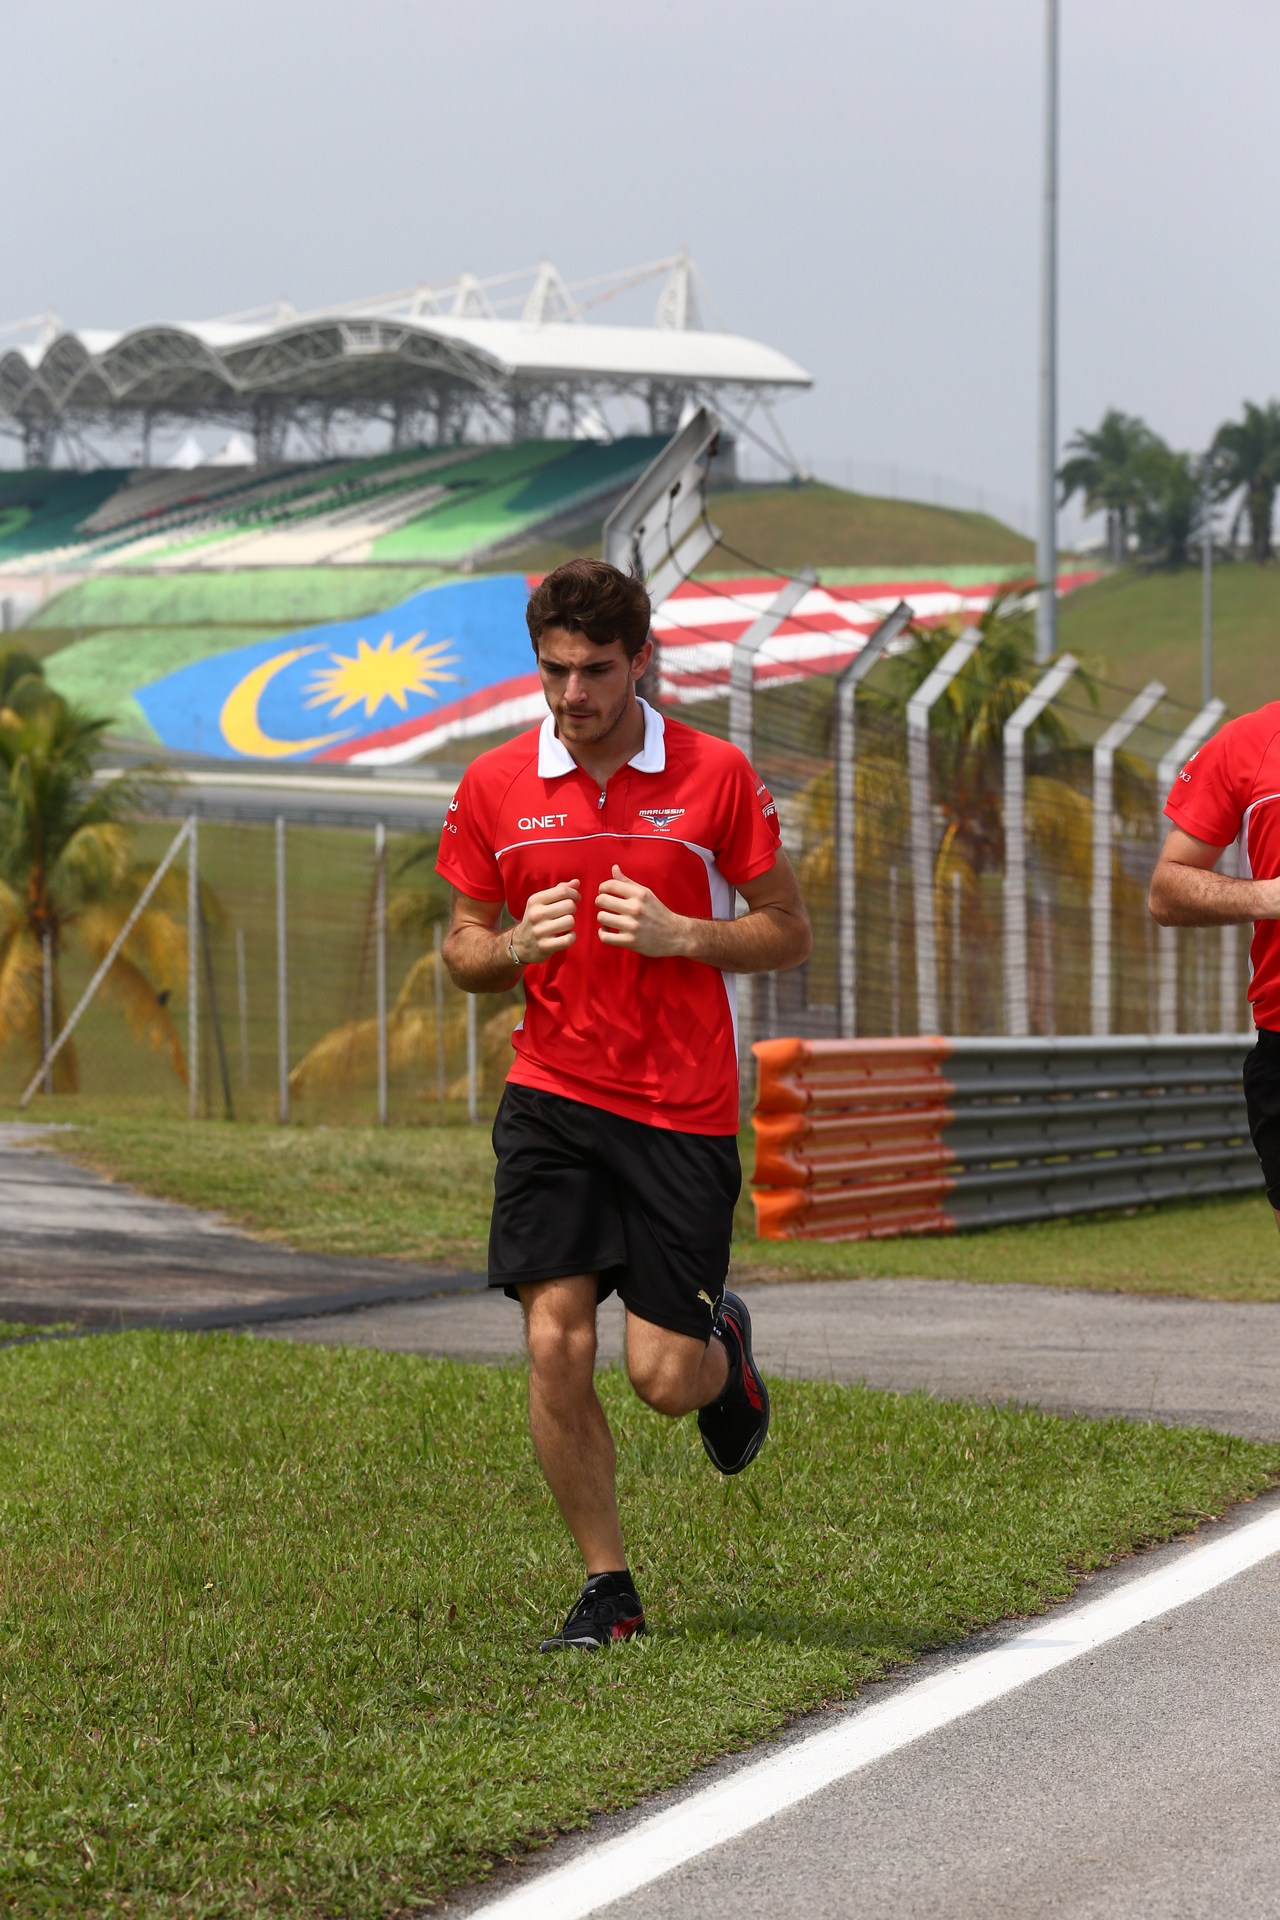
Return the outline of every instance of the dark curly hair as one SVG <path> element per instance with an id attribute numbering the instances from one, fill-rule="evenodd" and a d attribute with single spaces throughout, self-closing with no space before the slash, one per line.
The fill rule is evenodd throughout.
<path id="1" fill-rule="evenodd" d="M 527 604 L 526 619 L 535 654 L 543 631 L 552 626 L 583 634 L 601 647 L 619 640 L 629 660 L 635 657 L 649 636 L 652 609 L 643 581 L 601 560 L 578 557 L 553 570 L 534 590 Z"/>

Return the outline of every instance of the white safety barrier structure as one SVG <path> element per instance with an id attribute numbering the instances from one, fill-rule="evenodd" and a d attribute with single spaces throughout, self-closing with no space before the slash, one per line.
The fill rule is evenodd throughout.
<path id="1" fill-rule="evenodd" d="M 758 654 L 817 581 L 816 572 L 807 569 L 785 582 L 770 605 L 734 645 L 730 661 L 729 738 L 749 759 L 753 759 L 754 735 L 753 717 L 755 664 Z M 736 979 L 738 1046 L 744 1089 L 752 1057 L 749 1049 L 755 1036 L 755 981 L 753 975 L 741 974 Z"/>
<path id="2" fill-rule="evenodd" d="M 1172 783 L 1182 766 L 1218 726 L 1226 710 L 1222 700 L 1212 699 L 1204 706 L 1159 763 L 1157 774 L 1157 806 L 1161 811 L 1161 826 L 1163 826 L 1163 807 Z M 1170 1036 L 1178 1031 L 1177 956 L 1177 928 L 1161 926 L 1157 931 L 1157 987 L 1158 1032 Z"/>
<path id="3" fill-rule="evenodd" d="M 720 422 L 706 407 L 700 407 L 623 497 L 603 528 L 603 559 L 625 571 L 637 573 L 645 580 L 652 604 L 657 607 L 701 562 L 721 538 L 705 512 L 707 478 L 720 433 Z M 641 683 L 641 691 L 656 701 L 660 686 L 660 664 L 655 646 L 654 658 Z"/>
<path id="4" fill-rule="evenodd" d="M 1053 663 L 1007 721 L 1003 734 L 1005 868 L 1003 893 L 1004 923 L 1003 927 L 1006 1031 L 1011 1037 L 1025 1037 L 1029 1031 L 1027 928 L 1027 855 L 1025 801 L 1025 737 L 1077 669 L 1079 662 L 1068 652 Z"/>
<path id="5" fill-rule="evenodd" d="M 1165 698 L 1167 689 L 1159 680 L 1152 680 L 1102 733 L 1093 751 L 1093 832 L 1091 894 L 1091 1030 L 1096 1037 L 1108 1034 L 1111 1028 L 1112 977 L 1112 891 L 1114 788 L 1114 759 L 1121 746 Z"/>
<path id="6" fill-rule="evenodd" d="M 914 904 L 918 1031 L 935 1033 L 940 1025 L 937 976 L 937 947 L 934 917 L 934 844 L 929 753 L 930 712 L 980 645 L 981 633 L 975 627 L 958 637 L 907 703 L 907 738 L 911 823 L 911 855 Z"/>
<path id="7" fill-rule="evenodd" d="M 856 1037 L 857 950 L 856 945 L 856 689 L 912 619 L 912 610 L 904 600 L 880 623 L 851 662 L 837 675 L 835 694 L 835 743 L 834 774 L 836 797 L 837 936 L 839 1029 L 841 1038 Z"/>

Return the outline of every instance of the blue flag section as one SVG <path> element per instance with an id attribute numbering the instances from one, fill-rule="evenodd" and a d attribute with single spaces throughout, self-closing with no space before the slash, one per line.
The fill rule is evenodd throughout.
<path id="1" fill-rule="evenodd" d="M 163 744 L 173 749 L 232 758 L 281 759 L 348 758 L 376 740 L 429 733 L 449 709 L 470 708 L 486 690 L 526 681 L 535 670 L 524 614 L 529 588 L 524 574 L 506 574 L 427 588 L 393 608 L 356 619 L 305 629 L 202 659 L 137 690 L 136 699 Z"/>

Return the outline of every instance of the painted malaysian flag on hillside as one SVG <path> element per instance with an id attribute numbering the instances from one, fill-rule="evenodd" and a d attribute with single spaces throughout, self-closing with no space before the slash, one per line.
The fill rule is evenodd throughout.
<path id="1" fill-rule="evenodd" d="M 524 606 L 534 578 L 507 573 L 426 588 L 393 608 L 352 620 L 305 629 L 206 656 L 136 690 L 137 703 L 162 743 L 175 749 L 242 759 L 337 761 L 380 766 L 416 760 L 454 741 L 501 733 L 541 720 L 545 707 L 524 621 Z M 947 572 L 827 581 L 810 589 L 756 657 L 755 683 L 767 687 L 840 670 L 898 601 L 907 600 L 920 623 L 979 616 L 1012 578 L 999 570 L 959 568 Z M 654 611 L 665 699 L 678 706 L 725 695 L 734 645 L 778 594 L 777 577 L 747 577 L 685 582 Z M 1061 593 L 1095 576 L 1069 573 L 1058 580 Z"/>

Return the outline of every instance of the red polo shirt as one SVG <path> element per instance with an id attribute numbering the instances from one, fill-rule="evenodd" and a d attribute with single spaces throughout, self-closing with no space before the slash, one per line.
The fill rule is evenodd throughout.
<path id="1" fill-rule="evenodd" d="M 1198 839 L 1220 848 L 1238 839 L 1240 877 L 1280 878 L 1280 704 L 1279 700 L 1229 722 L 1191 757 L 1175 780 L 1164 810 L 1174 825 Z M 1257 1027 L 1280 1031 L 1280 921 L 1256 921 L 1250 951 L 1250 1003 Z"/>
<path id="2" fill-rule="evenodd" d="M 478 757 L 466 772 L 449 810 L 436 867 L 443 877 L 472 900 L 504 903 L 515 920 L 522 918 L 529 895 L 575 877 L 581 882 L 575 941 L 567 950 L 522 970 L 526 1011 L 513 1036 L 512 1082 L 541 1089 L 659 1127 L 708 1135 L 737 1133 L 739 1111 L 734 978 L 702 963 L 678 958 L 653 959 L 599 941 L 594 897 L 615 864 L 679 915 L 732 919 L 735 889 L 773 868 L 780 842 L 776 805 L 739 749 L 663 716 L 643 701 L 644 747 L 601 788 L 577 764 L 559 739 L 550 713 L 540 727 Z"/>

